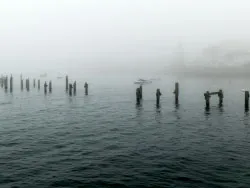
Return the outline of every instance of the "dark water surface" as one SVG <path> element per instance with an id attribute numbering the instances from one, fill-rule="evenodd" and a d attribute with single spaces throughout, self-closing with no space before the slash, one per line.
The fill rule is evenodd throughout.
<path id="1" fill-rule="evenodd" d="M 78 80 L 78 92 L 76 97 L 69 97 L 64 91 L 64 80 L 53 80 L 53 93 L 45 96 L 42 88 L 40 92 L 32 88 L 30 92 L 20 92 L 19 79 L 15 80 L 16 85 L 12 94 L 0 90 L 0 188 L 18 187 L 23 188 L 70 187 L 184 187 L 201 188 L 212 187 L 237 188 L 250 187 L 250 132 L 249 113 L 244 111 L 244 95 L 240 90 L 247 87 L 249 80 L 237 79 L 231 80 L 227 79 L 181 78 L 161 77 L 161 81 L 155 81 L 151 84 L 143 87 L 143 102 L 141 106 L 135 106 L 135 91 L 136 87 L 133 83 L 136 77 L 110 76 L 88 78 L 90 88 L 89 96 L 84 96 L 84 79 Z M 204 109 L 204 98 L 203 93 L 207 90 L 217 90 L 222 88 L 224 92 L 224 107 L 218 108 L 218 97 L 212 97 L 210 112 Z M 180 105 L 176 107 L 172 93 L 175 79 L 180 82 Z M 158 87 L 162 90 L 161 107 L 155 108 L 155 92 Z"/>

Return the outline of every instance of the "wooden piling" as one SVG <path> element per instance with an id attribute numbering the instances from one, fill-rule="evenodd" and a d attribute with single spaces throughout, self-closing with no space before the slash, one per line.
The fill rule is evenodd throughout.
<path id="1" fill-rule="evenodd" d="M 28 92 L 30 89 L 30 83 L 29 79 L 30 78 L 26 79 L 26 88 Z"/>
<path id="2" fill-rule="evenodd" d="M 174 92 L 175 96 L 175 103 L 178 103 L 179 99 L 179 84 L 177 81 L 175 84 L 175 88 Z"/>
<path id="3" fill-rule="evenodd" d="M 38 90 L 40 90 L 40 78 L 38 81 Z"/>
<path id="4" fill-rule="evenodd" d="M 159 88 L 158 90 L 157 88 L 156 93 L 156 105 L 159 106 L 160 102 L 160 96 L 162 95 Z"/>
<path id="5" fill-rule="evenodd" d="M 140 88 L 140 99 L 142 99 L 142 94 L 143 96 L 142 92 L 143 92 L 142 86 L 141 84 L 139 90 Z"/>
<path id="6" fill-rule="evenodd" d="M 21 91 L 23 91 L 23 79 L 21 77 Z"/>
<path id="7" fill-rule="evenodd" d="M 44 93 L 47 94 L 47 88 L 48 86 L 46 81 L 44 84 Z"/>
<path id="8" fill-rule="evenodd" d="M 140 88 L 137 88 L 136 91 L 136 98 L 137 104 L 140 104 L 141 94 L 140 95 L 141 91 L 140 93 Z"/>
<path id="9" fill-rule="evenodd" d="M 249 91 L 245 91 L 245 109 L 249 109 Z"/>
<path id="10" fill-rule="evenodd" d="M 35 89 L 36 85 L 36 79 L 33 79 L 33 86 Z"/>
<path id="11" fill-rule="evenodd" d="M 14 91 L 13 90 L 13 78 L 11 74 L 10 81 L 10 92 Z"/>
<path id="12" fill-rule="evenodd" d="M 8 77 L 6 75 L 5 80 L 5 90 L 9 89 L 8 88 Z"/>
<path id="13" fill-rule="evenodd" d="M 74 93 L 75 96 L 76 94 L 76 80 L 73 85 Z"/>
<path id="14" fill-rule="evenodd" d="M 49 85 L 49 91 L 51 94 L 52 90 L 52 82 L 50 80 Z"/>
<path id="15" fill-rule="evenodd" d="M 4 84 L 4 80 L 2 75 L 1 77 L 1 88 L 3 88 Z"/>
<path id="16" fill-rule="evenodd" d="M 84 86 L 85 90 L 85 95 L 88 95 L 88 83 L 86 81 Z"/>
<path id="17" fill-rule="evenodd" d="M 69 95 L 72 96 L 72 92 L 73 86 L 72 84 L 69 84 Z"/>
<path id="18" fill-rule="evenodd" d="M 204 94 L 206 105 L 206 107 L 209 108 L 210 104 L 210 96 L 211 98 L 209 91 L 208 91 L 205 93 Z"/>
<path id="19" fill-rule="evenodd" d="M 223 103 L 223 99 L 224 95 L 223 96 L 223 91 L 220 89 L 218 93 L 219 101 L 219 103 L 220 107 Z"/>
<path id="20" fill-rule="evenodd" d="M 68 91 L 69 84 L 68 81 L 68 76 L 66 76 L 66 91 Z"/>

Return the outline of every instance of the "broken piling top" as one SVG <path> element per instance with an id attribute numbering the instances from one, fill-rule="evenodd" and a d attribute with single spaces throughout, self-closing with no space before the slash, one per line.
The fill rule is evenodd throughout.
<path id="1" fill-rule="evenodd" d="M 206 93 L 204 93 L 205 100 L 209 100 L 209 99 L 211 96 L 209 91 L 206 91 Z"/>
<path id="2" fill-rule="evenodd" d="M 158 90 L 157 88 L 156 92 L 156 96 L 159 97 L 162 95 L 159 88 Z"/>
<path id="3" fill-rule="evenodd" d="M 177 81 L 175 84 L 175 89 L 173 93 L 177 96 L 179 96 L 179 83 Z"/>

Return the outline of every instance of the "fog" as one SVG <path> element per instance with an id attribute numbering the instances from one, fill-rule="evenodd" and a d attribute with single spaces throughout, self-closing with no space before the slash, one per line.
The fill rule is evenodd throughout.
<path id="1" fill-rule="evenodd" d="M 194 58 L 201 53 L 202 49 L 219 43 L 223 41 L 250 41 L 250 27 L 249 23 L 250 15 L 250 1 L 232 0 L 152 0 L 39 0 L 24 0 L 20 1 L 0 0 L 0 58 L 1 72 L 32 72 L 53 70 L 57 72 L 97 70 L 129 71 L 134 70 L 159 70 L 169 64 L 173 63 L 173 57 L 176 52 L 176 47 L 181 44 L 185 52 L 185 58 Z"/>

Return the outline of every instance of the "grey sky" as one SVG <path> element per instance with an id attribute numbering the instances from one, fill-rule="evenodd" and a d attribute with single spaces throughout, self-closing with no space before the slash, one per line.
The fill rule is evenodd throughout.
<path id="1" fill-rule="evenodd" d="M 250 1 L 244 0 L 144 0 L 27 0 L 0 0 L 0 55 L 1 69 L 8 72 L 14 68 L 21 71 L 28 66 L 32 69 L 40 69 L 46 67 L 54 68 L 59 67 L 63 68 L 74 67 L 99 67 L 118 66 L 127 65 L 132 66 L 144 65 L 148 66 L 156 63 L 163 64 L 171 54 L 178 43 L 182 42 L 188 52 L 195 51 L 207 45 L 218 41 L 234 39 L 249 40 L 250 36 L 249 20 L 250 18 Z"/>

